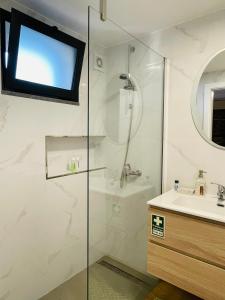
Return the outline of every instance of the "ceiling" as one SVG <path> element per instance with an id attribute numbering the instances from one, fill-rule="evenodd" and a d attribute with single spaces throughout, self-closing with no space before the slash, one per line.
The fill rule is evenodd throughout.
<path id="1" fill-rule="evenodd" d="M 135 35 L 144 34 L 158 30 L 163 29 L 192 20 L 199 17 L 207 15 L 220 10 L 225 9 L 225 0 L 135 0 L 108 0 L 108 16 L 131 33 Z M 31 8 L 61 24 L 73 30 L 82 34 L 87 34 L 87 8 L 89 4 L 96 8 L 99 8 L 99 0 L 28 0 L 15 0 Z"/>

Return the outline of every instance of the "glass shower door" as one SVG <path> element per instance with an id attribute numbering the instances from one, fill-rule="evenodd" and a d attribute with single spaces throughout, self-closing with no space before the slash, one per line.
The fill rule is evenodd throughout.
<path id="1" fill-rule="evenodd" d="M 157 283 L 157 279 L 147 274 L 147 206 L 146 202 L 161 193 L 162 179 L 163 110 L 163 95 L 164 59 L 144 44 L 131 36 L 110 20 L 102 23 L 98 12 L 90 7 L 89 12 L 89 174 L 88 219 L 88 263 L 89 267 L 88 278 L 88 292 L 90 300 L 121 299 L 145 299 L 151 290 Z"/>

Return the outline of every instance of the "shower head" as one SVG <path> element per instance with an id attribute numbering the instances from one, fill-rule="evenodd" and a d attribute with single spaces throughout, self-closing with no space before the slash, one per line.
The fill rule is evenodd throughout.
<path id="1" fill-rule="evenodd" d="M 131 78 L 130 71 L 130 55 L 136 51 L 134 50 L 136 50 L 134 46 L 130 45 L 128 45 L 128 72 L 129 73 L 125 74 L 126 73 L 120 74 L 119 78 L 122 80 L 126 80 L 127 82 L 127 83 L 124 87 L 125 90 L 131 90 L 135 91 L 136 89 L 136 88 L 135 84 Z"/>
<path id="2" fill-rule="evenodd" d="M 127 74 L 121 74 L 120 77 L 121 80 L 128 80 L 129 78 Z"/>
<path id="3" fill-rule="evenodd" d="M 127 83 L 124 87 L 125 90 L 133 90 L 133 92 L 136 88 L 135 85 L 132 81 L 130 77 L 130 74 L 121 74 L 119 78 L 122 80 L 126 80 L 127 82 Z"/>

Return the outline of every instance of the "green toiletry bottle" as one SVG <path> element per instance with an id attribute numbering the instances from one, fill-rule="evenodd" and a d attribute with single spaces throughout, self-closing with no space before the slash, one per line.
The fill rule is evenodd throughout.
<path id="1" fill-rule="evenodd" d="M 72 158 L 68 165 L 68 169 L 70 172 L 75 173 L 77 171 L 76 160 L 75 158 Z"/>

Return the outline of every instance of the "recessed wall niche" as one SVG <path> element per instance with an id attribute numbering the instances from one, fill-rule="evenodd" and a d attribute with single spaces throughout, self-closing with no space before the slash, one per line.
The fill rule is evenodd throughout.
<path id="1" fill-rule="evenodd" d="M 46 178 L 47 180 L 65 176 L 73 175 L 86 172 L 88 171 L 87 156 L 88 136 L 45 136 L 46 166 Z M 89 143 L 90 147 L 89 154 L 91 164 L 89 167 L 89 171 L 100 170 L 105 168 L 104 156 L 98 154 L 101 150 L 102 142 L 105 136 L 91 136 L 89 139 Z"/>

